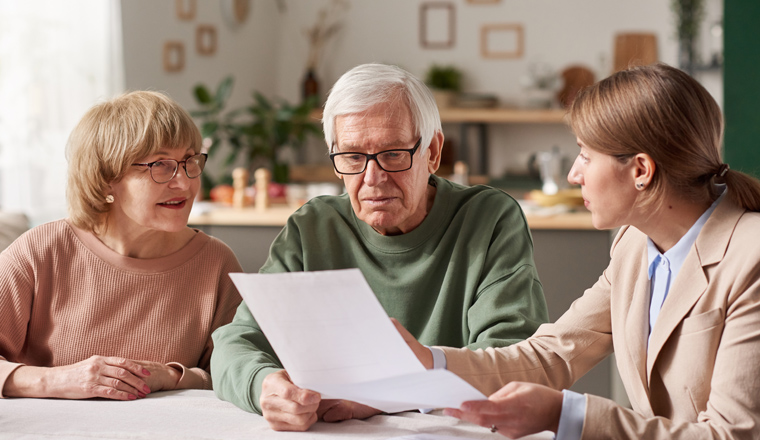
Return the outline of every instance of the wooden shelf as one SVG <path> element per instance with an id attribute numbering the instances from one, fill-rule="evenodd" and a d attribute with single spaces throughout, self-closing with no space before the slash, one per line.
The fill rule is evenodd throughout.
<path id="1" fill-rule="evenodd" d="M 439 109 L 442 122 L 447 123 L 534 123 L 538 124 L 555 123 L 565 123 L 566 111 L 558 109 L 539 109 L 535 110 L 502 108 L 459 108 L 453 107 Z"/>

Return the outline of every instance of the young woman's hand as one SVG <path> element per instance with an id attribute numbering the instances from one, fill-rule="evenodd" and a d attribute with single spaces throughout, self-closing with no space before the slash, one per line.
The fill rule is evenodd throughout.
<path id="1" fill-rule="evenodd" d="M 444 414 L 483 426 L 510 438 L 516 438 L 548 430 L 557 432 L 562 407 L 563 393 L 542 385 L 519 382 L 511 382 L 490 396 L 488 400 L 464 402 L 459 409 L 445 409 Z"/>

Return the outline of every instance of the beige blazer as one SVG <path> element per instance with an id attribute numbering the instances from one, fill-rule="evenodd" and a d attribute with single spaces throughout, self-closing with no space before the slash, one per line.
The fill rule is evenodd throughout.
<path id="1" fill-rule="evenodd" d="M 567 388 L 614 350 L 619 371 L 633 408 L 626 409 L 605 398 L 588 395 L 582 439 L 655 438 L 735 438 L 760 439 L 760 213 L 750 213 L 724 200 L 707 221 L 685 261 L 666 298 L 647 347 L 650 285 L 647 275 L 646 235 L 632 227 L 622 228 L 613 243 L 610 264 L 594 286 L 587 290 L 556 323 L 542 325 L 531 338 L 513 346 L 475 351 L 441 347 L 446 355 L 448 368 L 488 395 L 510 381 L 530 381 L 561 389 Z"/>

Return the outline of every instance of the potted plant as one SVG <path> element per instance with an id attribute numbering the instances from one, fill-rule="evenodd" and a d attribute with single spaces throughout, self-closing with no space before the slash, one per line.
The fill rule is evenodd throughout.
<path id="1" fill-rule="evenodd" d="M 704 0 L 671 0 L 671 8 L 676 16 L 676 31 L 679 44 L 679 67 L 691 75 L 693 75 L 700 61 L 697 45 L 701 23 L 704 17 Z"/>
<path id="2" fill-rule="evenodd" d="M 213 156 L 222 144 L 228 144 L 230 149 L 223 163 L 225 167 L 224 180 L 229 182 L 230 168 L 241 159 L 252 172 L 261 165 L 271 168 L 273 182 L 287 184 L 289 165 L 280 157 L 286 148 L 301 148 L 309 135 L 321 135 L 320 125 L 313 121 L 310 115 L 316 104 L 317 98 L 308 99 L 297 105 L 293 105 L 283 99 L 269 99 L 257 91 L 252 92 L 253 102 L 243 107 L 225 112 L 233 84 L 233 78 L 227 77 L 218 86 L 216 91 L 213 95 L 205 85 L 199 84 L 194 89 L 194 96 L 201 108 L 190 113 L 200 121 L 201 133 L 208 148 L 208 155 Z M 213 182 L 208 180 L 207 184 L 213 186 Z M 207 179 L 211 177 L 204 173 Z"/>
<path id="3" fill-rule="evenodd" d="M 425 81 L 431 89 L 436 100 L 437 105 L 442 108 L 451 106 L 457 94 L 461 89 L 462 72 L 452 65 L 444 66 L 433 64 L 428 70 L 426 74 Z"/>

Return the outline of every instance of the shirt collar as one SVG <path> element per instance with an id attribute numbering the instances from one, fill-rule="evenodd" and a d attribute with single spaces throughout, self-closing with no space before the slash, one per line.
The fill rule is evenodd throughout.
<path id="1" fill-rule="evenodd" d="M 711 205 L 698 219 L 681 239 L 670 249 L 663 254 L 660 253 L 653 241 L 647 236 L 648 272 L 648 279 L 652 278 L 657 263 L 663 258 L 670 261 L 671 272 L 674 268 L 676 273 L 683 263 L 690 249 L 695 242 L 700 232 L 712 213 L 724 198 L 726 191 L 726 185 L 717 185 L 721 194 Z"/>

